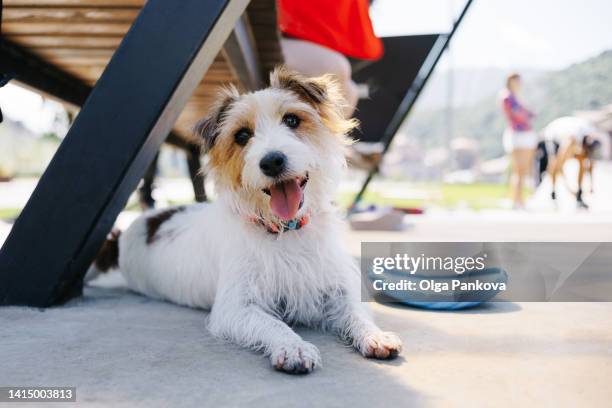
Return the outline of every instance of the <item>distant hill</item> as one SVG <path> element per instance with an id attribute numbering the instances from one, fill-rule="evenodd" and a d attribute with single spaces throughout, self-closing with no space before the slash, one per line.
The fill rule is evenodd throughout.
<path id="1" fill-rule="evenodd" d="M 596 109 L 612 102 L 612 49 L 599 55 L 561 70 L 529 76 L 525 75 L 523 99 L 528 107 L 537 113 L 535 125 L 537 131 L 556 117 L 572 114 L 575 110 L 585 110 Z M 452 112 L 453 124 L 452 137 L 469 137 L 479 141 L 484 159 L 502 155 L 501 137 L 505 124 L 498 98 L 498 91 L 491 89 L 490 81 L 483 78 L 482 87 L 487 90 L 487 95 L 480 97 L 477 101 L 461 106 L 458 102 Z M 410 138 L 417 141 L 425 148 L 448 146 L 447 111 L 443 107 L 427 108 L 435 103 L 423 104 L 419 102 L 419 108 L 415 110 L 402 129 Z M 503 84 L 503 76 L 501 76 L 496 89 L 500 89 Z"/>
<path id="2" fill-rule="evenodd" d="M 452 98 L 453 106 L 457 108 L 473 105 L 486 97 L 496 93 L 504 82 L 508 73 L 508 69 L 496 68 L 476 68 L 470 69 L 464 68 L 452 69 L 452 72 L 436 70 L 419 99 L 418 104 L 419 109 L 425 110 L 445 108 L 448 102 L 449 90 L 449 83 L 453 84 L 452 88 L 453 90 Z M 548 71 L 529 69 L 525 69 L 519 69 L 525 80 L 532 81 Z"/>

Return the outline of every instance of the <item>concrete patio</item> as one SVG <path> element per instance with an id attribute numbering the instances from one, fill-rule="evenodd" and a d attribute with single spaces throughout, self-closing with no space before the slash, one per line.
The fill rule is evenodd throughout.
<path id="1" fill-rule="evenodd" d="M 5 385 L 40 385 L 77 386 L 77 401 L 93 406 L 111 403 L 115 406 L 338 406 L 432 406 L 467 405 L 477 407 L 506 406 L 607 407 L 612 396 L 609 384 L 612 377 L 612 303 L 499 303 L 465 312 L 429 312 L 394 306 L 373 305 L 377 320 L 384 329 L 397 331 L 406 343 L 401 358 L 388 362 L 366 360 L 330 336 L 309 330 L 298 331 L 321 350 L 324 366 L 308 376 L 292 376 L 276 372 L 262 356 L 212 338 L 204 328 L 206 313 L 152 300 L 130 293 L 120 286 L 118 277 L 108 276 L 104 288 L 88 288 L 84 297 L 61 307 L 45 310 L 12 307 L 0 309 L 0 340 L 3 363 L 0 367 L 0 384 Z"/>
<path id="2" fill-rule="evenodd" d="M 298 329 L 305 339 L 320 348 L 324 366 L 308 376 L 290 376 L 272 370 L 266 357 L 210 337 L 205 328 L 206 313 L 144 298 L 126 290 L 120 275 L 115 272 L 103 277 L 85 290 L 85 296 L 60 307 L 45 310 L 17 307 L 0 307 L 0 385 L 38 385 L 77 386 L 77 401 L 90 405 L 137 406 L 343 406 L 457 406 L 490 407 L 495 406 L 608 407 L 612 398 L 612 303 L 493 303 L 464 312 L 430 312 L 393 305 L 371 304 L 380 327 L 398 332 L 406 344 L 401 358 L 388 362 L 366 360 L 331 336 L 310 330 Z M 351 252 L 358 257 L 361 241 L 610 241 L 612 221 L 606 187 L 601 183 L 597 196 L 602 198 L 591 212 L 573 211 L 566 199 L 560 211 L 538 209 L 527 212 L 491 211 L 435 211 L 408 218 L 410 227 L 402 232 L 346 232 Z M 119 220 L 124 227 L 135 215 L 125 212 Z"/>
<path id="3" fill-rule="evenodd" d="M 206 313 L 148 299 L 126 291 L 120 274 L 116 272 L 102 277 L 85 291 L 85 296 L 60 307 L 43 310 L 16 307 L 0 308 L 0 384 L 76 386 L 78 401 L 95 405 L 140 406 L 428 406 L 468 405 L 478 407 L 505 406 L 609 406 L 612 394 L 609 384 L 612 377 L 612 303 L 494 303 L 464 312 L 430 312 L 393 305 L 372 304 L 377 321 L 384 329 L 398 332 L 406 344 L 401 358 L 388 362 L 366 360 L 331 336 L 310 330 L 298 329 L 301 334 L 321 350 L 324 366 L 308 376 L 291 376 L 276 372 L 261 355 L 212 338 L 205 329 Z M 526 230 L 534 240 L 557 240 L 561 237 L 603 239 L 612 229 L 612 220 L 600 217 L 597 221 L 579 214 L 554 223 L 542 215 L 530 214 L 482 215 L 417 217 L 412 228 L 402 233 L 364 232 L 346 232 L 352 251 L 358 255 L 360 241 L 439 240 L 458 240 L 468 237 L 478 240 L 510 240 L 525 237 Z"/>

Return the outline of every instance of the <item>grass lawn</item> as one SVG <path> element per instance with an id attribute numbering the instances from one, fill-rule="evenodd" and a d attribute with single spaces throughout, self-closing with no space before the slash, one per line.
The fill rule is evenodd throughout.
<path id="1" fill-rule="evenodd" d="M 485 209 L 501 208 L 501 203 L 509 198 L 509 186 L 501 184 L 453 184 L 431 183 L 393 183 L 393 188 L 387 188 L 383 185 L 373 186 L 365 195 L 363 202 L 367 204 L 383 205 L 414 208 L 431 207 L 455 208 L 459 206 L 466 207 L 476 210 Z M 20 214 L 21 208 L 0 208 L 0 220 L 14 220 Z M 338 202 L 344 208 L 351 204 L 355 194 L 354 192 L 344 192 L 340 194 Z M 131 201 L 126 208 L 132 210 L 140 209 L 137 201 Z M 191 201 L 170 200 L 170 205 L 186 204 Z M 524 194 L 528 194 L 527 189 Z"/>
<path id="2" fill-rule="evenodd" d="M 12 220 L 17 218 L 21 211 L 21 209 L 19 208 L 0 208 L 0 220 Z"/>
<path id="3" fill-rule="evenodd" d="M 482 209 L 499 208 L 504 199 L 509 199 L 509 186 L 502 184 L 486 184 L 482 183 L 470 184 L 415 183 L 406 183 L 406 191 L 415 193 L 413 198 L 395 196 L 391 193 L 387 194 L 382 191 L 367 191 L 362 202 L 369 204 L 385 205 L 403 207 L 420 207 L 435 206 L 447 208 L 454 208 L 458 206 L 466 207 L 476 210 Z M 343 207 L 350 205 L 355 194 L 351 192 L 343 192 L 338 200 Z M 529 193 L 525 189 L 525 194 Z"/>

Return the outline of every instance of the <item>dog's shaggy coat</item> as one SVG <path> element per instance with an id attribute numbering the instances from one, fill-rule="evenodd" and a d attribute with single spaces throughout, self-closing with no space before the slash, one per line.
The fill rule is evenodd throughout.
<path id="1" fill-rule="evenodd" d="M 145 295 L 193 307 L 211 309 L 207 327 L 213 334 L 243 346 L 263 351 L 276 369 L 288 372 L 309 372 L 321 364 L 320 353 L 314 345 L 305 341 L 290 328 L 293 323 L 333 331 L 367 357 L 384 359 L 393 357 L 400 352 L 401 342 L 395 334 L 381 331 L 373 322 L 366 304 L 360 302 L 360 280 L 358 267 L 343 245 L 340 217 L 332 203 L 345 162 L 346 133 L 355 123 L 342 117 L 342 100 L 335 82 L 329 77 L 309 79 L 280 68 L 271 75 L 271 88 L 241 95 L 233 88 L 224 90 L 209 115 L 197 125 L 196 130 L 202 137 L 209 155 L 209 170 L 216 183 L 218 198 L 213 204 L 198 204 L 148 212 L 135 221 L 118 239 L 119 255 L 118 265 L 131 289 Z M 286 223 L 307 217 L 310 221 L 300 229 L 285 230 Z M 264 166 L 264 160 L 272 152 L 283 159 L 275 162 L 275 170 Z"/>

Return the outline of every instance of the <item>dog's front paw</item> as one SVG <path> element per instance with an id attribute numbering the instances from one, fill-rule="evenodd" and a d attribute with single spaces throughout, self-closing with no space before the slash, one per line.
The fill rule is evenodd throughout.
<path id="1" fill-rule="evenodd" d="M 280 346 L 273 350 L 270 356 L 271 363 L 276 370 L 282 371 L 293 374 L 304 374 L 312 372 L 316 366 L 321 366 L 321 360 L 319 350 L 313 344 L 306 342 L 301 342 L 294 344 L 289 344 Z"/>
<path id="2" fill-rule="evenodd" d="M 402 342 L 398 336 L 395 333 L 378 331 L 379 332 L 372 332 L 365 335 L 355 343 L 355 347 L 359 350 L 364 357 L 380 359 L 391 359 L 396 357 L 401 352 L 402 346 Z"/>

